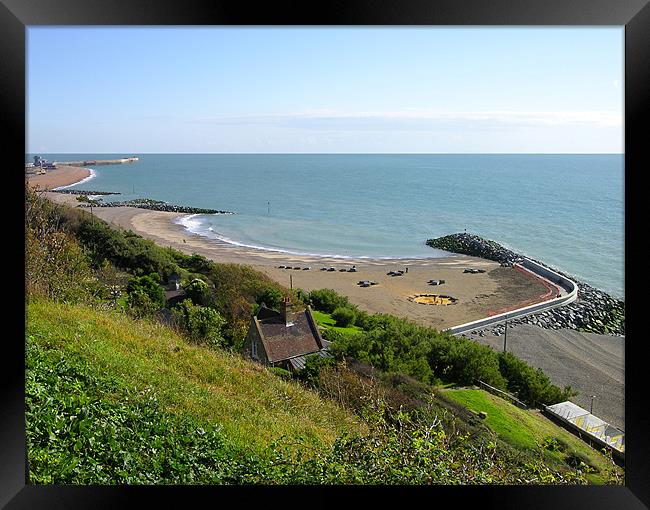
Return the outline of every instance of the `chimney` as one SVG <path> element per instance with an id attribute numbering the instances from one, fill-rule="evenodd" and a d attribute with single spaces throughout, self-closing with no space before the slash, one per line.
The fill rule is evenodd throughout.
<path id="1" fill-rule="evenodd" d="M 291 314 L 289 306 L 289 300 L 288 296 L 283 298 L 282 309 L 282 316 L 285 322 L 285 326 L 287 326 L 287 327 L 294 324 L 291 321 Z"/>

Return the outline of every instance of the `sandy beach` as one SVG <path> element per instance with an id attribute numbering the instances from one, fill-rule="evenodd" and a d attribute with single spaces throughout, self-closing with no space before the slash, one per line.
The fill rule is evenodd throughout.
<path id="1" fill-rule="evenodd" d="M 509 268 L 501 267 L 498 263 L 478 258 L 459 255 L 443 258 L 399 260 L 345 259 L 293 255 L 241 247 L 189 233 L 180 225 L 174 223 L 182 214 L 146 210 L 129 207 L 93 208 L 93 213 L 102 219 L 122 228 L 131 230 L 163 246 L 168 246 L 189 254 L 196 253 L 218 262 L 251 265 L 287 287 L 300 288 L 307 291 L 323 288 L 331 288 L 346 296 L 361 308 L 372 313 L 388 313 L 412 319 L 421 324 L 443 329 L 484 317 L 507 307 L 512 307 L 537 298 L 547 290 L 538 279 Z M 409 297 L 427 293 L 449 295 L 459 300 L 456 304 L 444 306 L 427 305 L 409 301 Z M 52 200 L 77 206 L 76 197 L 57 193 L 47 193 Z M 379 284 L 366 288 L 356 285 L 359 280 L 373 280 Z M 485 273 L 471 274 L 462 272 L 467 267 L 486 269 Z M 408 266 L 408 272 L 398 277 L 387 276 L 388 271 L 405 270 Z M 432 286 L 426 282 L 431 279 L 446 280 L 442 286 Z M 284 264 L 301 269 L 279 269 Z M 330 266 L 337 268 L 334 272 L 320 270 Z M 358 272 L 340 272 L 353 266 Z"/>
<path id="2" fill-rule="evenodd" d="M 78 182 L 90 176 L 92 172 L 86 168 L 66 166 L 59 165 L 56 169 L 48 170 L 46 174 L 28 176 L 28 181 L 30 185 L 41 190 L 51 190 L 61 186 L 67 186 Z"/>

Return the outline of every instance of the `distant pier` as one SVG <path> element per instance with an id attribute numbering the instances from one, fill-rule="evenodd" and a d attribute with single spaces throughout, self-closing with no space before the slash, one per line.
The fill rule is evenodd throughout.
<path id="1" fill-rule="evenodd" d="M 79 161 L 59 162 L 54 162 L 54 165 L 71 166 L 81 167 L 90 166 L 110 165 L 117 164 L 123 164 L 136 162 L 140 159 L 137 157 L 128 157 L 126 158 L 115 159 L 109 160 L 83 160 Z"/>

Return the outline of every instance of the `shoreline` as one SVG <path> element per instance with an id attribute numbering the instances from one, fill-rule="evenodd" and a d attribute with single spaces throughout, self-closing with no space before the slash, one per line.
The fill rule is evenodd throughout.
<path id="1" fill-rule="evenodd" d="M 132 231 L 163 246 L 169 246 L 188 254 L 197 253 L 217 262 L 248 265 L 263 272 L 285 286 L 304 289 L 331 288 L 346 296 L 360 308 L 372 313 L 387 313 L 408 318 L 414 322 L 442 329 L 487 316 L 490 308 L 497 310 L 500 304 L 510 306 L 546 291 L 543 285 L 521 279 L 523 275 L 494 261 L 465 255 L 425 259 L 351 259 L 299 256 L 240 247 L 187 232 L 182 225 L 172 223 L 173 219 L 188 216 L 184 214 L 152 211 L 127 207 L 93 208 L 94 215 L 116 226 Z M 508 350 L 535 367 L 541 368 L 555 384 L 569 384 L 581 393 L 574 400 L 580 405 L 588 405 L 588 395 L 599 394 L 600 415 L 614 425 L 624 428 L 624 337 L 580 332 L 567 328 L 545 327 L 542 320 L 534 324 L 512 322 L 508 328 Z M 500 351 L 503 341 L 503 325 L 466 334 L 472 340 Z M 415 293 L 438 293 L 461 298 L 461 304 L 446 306 L 423 305 L 407 300 Z M 74 194 L 47 192 L 46 196 L 53 201 L 75 207 L 79 205 Z M 319 271 L 320 266 L 349 267 L 356 263 L 359 272 L 350 273 Z M 401 277 L 389 277 L 384 273 L 409 266 L 409 272 Z M 364 279 L 377 280 L 379 285 L 366 288 L 357 287 L 356 282 Z M 438 287 L 426 285 L 428 278 L 447 279 L 447 284 Z M 483 274 L 462 274 L 464 266 L 486 269 Z M 278 265 L 311 266 L 311 270 L 278 269 Z M 561 312 L 572 304 L 555 309 Z M 512 273 L 518 273 L 521 278 L 512 278 Z"/>
<path id="2" fill-rule="evenodd" d="M 121 228 L 132 231 L 164 247 L 170 247 L 190 255 L 196 253 L 216 262 L 247 265 L 262 272 L 282 285 L 307 291 L 330 288 L 347 297 L 358 306 L 370 313 L 386 313 L 408 318 L 423 325 L 444 329 L 482 318 L 502 308 L 535 299 L 548 291 L 540 280 L 510 268 L 501 267 L 499 263 L 471 256 L 452 254 L 448 257 L 411 259 L 383 259 L 339 258 L 289 254 L 285 252 L 275 252 L 239 246 L 187 232 L 184 226 L 174 222 L 185 214 L 146 210 L 129 207 L 111 207 L 107 208 L 93 208 L 93 215 Z M 428 306 L 408 300 L 415 294 L 439 293 L 452 296 L 459 301 L 451 306 Z M 78 205 L 73 195 L 47 193 L 53 201 L 74 206 Z M 356 284 L 362 280 L 376 281 L 379 285 L 363 288 Z M 427 283 L 431 279 L 441 279 L 447 282 L 441 286 L 432 286 Z M 473 274 L 462 272 L 468 267 L 485 270 L 484 273 Z M 389 271 L 403 270 L 408 272 L 398 277 L 387 275 Z M 337 269 L 332 272 L 319 270 L 330 265 Z M 339 271 L 356 265 L 357 272 Z M 301 269 L 281 269 L 282 264 Z"/>
<path id="3" fill-rule="evenodd" d="M 216 262 L 248 265 L 263 272 L 282 285 L 307 291 L 322 288 L 331 288 L 346 296 L 354 303 L 371 313 L 388 313 L 409 318 L 421 324 L 446 329 L 496 314 L 499 310 L 519 308 L 533 302 L 543 302 L 549 291 L 544 281 L 533 276 L 520 273 L 488 255 L 484 256 L 480 253 L 462 254 L 449 249 L 449 256 L 418 258 L 381 258 L 291 253 L 287 251 L 247 246 L 190 232 L 182 222 L 192 214 L 181 212 L 167 212 L 124 206 L 92 208 L 92 214 L 121 228 L 130 230 L 165 247 L 171 247 L 187 254 L 196 253 Z M 76 167 L 62 167 L 41 177 L 52 189 L 53 184 L 71 186 L 90 176 L 90 170 Z M 562 312 L 547 310 L 517 321 L 534 323 L 547 329 L 578 328 L 570 321 L 565 321 Z M 442 293 L 457 298 L 457 303 L 451 306 L 426 307 L 412 300 L 416 294 Z M 73 194 L 47 192 L 48 199 L 74 207 L 81 206 Z M 359 288 L 357 282 L 371 279 L 379 284 L 370 288 Z M 484 273 L 468 275 L 462 273 L 464 268 L 485 269 Z M 499 324 L 482 328 L 494 334 L 500 333 L 503 326 Z M 390 277 L 386 273 L 401 269 L 407 271 L 402 277 Z M 443 286 L 427 285 L 430 279 L 446 280 Z M 609 296 L 577 281 L 581 289 L 587 288 L 598 293 L 596 297 Z M 335 266 L 335 271 L 320 271 L 323 267 Z M 357 272 L 342 272 L 352 266 L 356 266 Z M 565 305 L 556 310 L 564 310 L 573 305 Z M 585 299 L 579 311 L 584 311 Z M 280 269 L 287 265 L 292 269 Z"/>
<path id="4" fill-rule="evenodd" d="M 60 188 L 67 188 L 91 180 L 95 175 L 93 171 L 87 168 L 59 165 L 56 169 L 50 170 L 45 174 L 26 175 L 26 181 L 36 189 L 43 191 L 49 191 Z"/>

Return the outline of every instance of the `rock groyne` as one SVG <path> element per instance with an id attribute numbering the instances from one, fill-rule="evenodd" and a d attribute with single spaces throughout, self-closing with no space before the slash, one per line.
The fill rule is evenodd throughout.
<path id="1" fill-rule="evenodd" d="M 118 195 L 122 193 L 118 192 L 98 191 L 90 191 L 75 189 L 74 190 L 68 189 L 63 189 L 59 190 L 51 190 L 51 192 L 56 193 L 70 194 L 77 195 L 95 196 L 108 195 Z"/>
<path id="2" fill-rule="evenodd" d="M 83 203 L 78 207 L 122 207 L 126 206 L 157 211 L 190 214 L 235 214 L 234 212 L 228 211 L 169 204 L 168 202 L 142 198 L 119 202 L 110 202 L 92 201 L 92 203 Z"/>
<path id="3" fill-rule="evenodd" d="M 578 299 L 567 305 L 536 313 L 507 321 L 509 325 L 518 324 L 531 324 L 547 329 L 573 329 L 578 331 L 621 336 L 625 335 L 625 302 L 615 298 L 606 293 L 576 279 L 576 278 L 534 259 L 527 257 L 537 263 L 575 282 L 578 286 Z M 427 240 L 426 244 L 431 247 L 451 252 L 473 256 L 495 261 L 507 266 L 523 260 L 524 256 L 507 249 L 495 242 L 472 234 L 458 233 Z M 496 325 L 471 331 L 482 336 L 487 332 L 497 335 L 503 335 L 505 324 Z"/>

